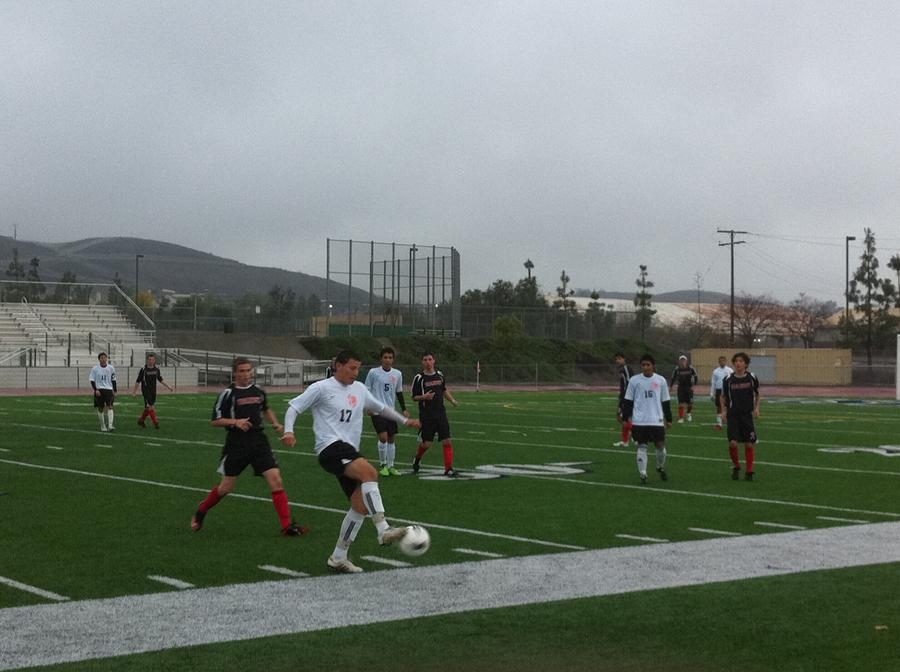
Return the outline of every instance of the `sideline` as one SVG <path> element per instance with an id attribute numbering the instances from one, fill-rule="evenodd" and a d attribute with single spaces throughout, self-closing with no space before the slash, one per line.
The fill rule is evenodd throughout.
<path id="1" fill-rule="evenodd" d="M 654 567 L 653 590 L 815 571 L 900 562 L 900 522 L 867 525 L 555 554 L 378 571 L 359 575 L 325 576 L 26 607 L 0 609 L 0 630 L 3 634 L 0 670 L 71 662 L 176 648 L 480 610 L 648 590 L 646 574 L 634 568 Z"/>

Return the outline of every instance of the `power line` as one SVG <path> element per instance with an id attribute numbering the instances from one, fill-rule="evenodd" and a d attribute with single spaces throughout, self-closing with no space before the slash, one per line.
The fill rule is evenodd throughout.
<path id="1" fill-rule="evenodd" d="M 745 231 L 727 230 L 717 229 L 717 233 L 727 233 L 730 237 L 730 242 L 726 243 L 718 243 L 719 247 L 726 246 L 730 246 L 731 268 L 731 281 L 730 304 L 730 345 L 734 346 L 734 325 L 735 319 L 734 296 L 734 245 L 747 243 L 744 241 L 734 241 L 735 235 L 745 235 L 749 233 Z"/>

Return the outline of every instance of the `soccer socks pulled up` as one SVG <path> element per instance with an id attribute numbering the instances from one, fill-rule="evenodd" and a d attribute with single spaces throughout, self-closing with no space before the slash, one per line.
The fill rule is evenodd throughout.
<path id="1" fill-rule="evenodd" d="M 291 524 L 291 519 L 288 500 L 286 493 L 284 489 L 273 491 L 271 494 L 273 503 L 281 524 L 282 530 Z"/>
<path id="2" fill-rule="evenodd" d="M 379 461 L 380 465 L 384 466 L 388 465 L 387 464 L 386 448 L 387 444 L 379 441 L 377 445 L 378 449 Z"/>
<path id="3" fill-rule="evenodd" d="M 359 532 L 365 519 L 364 515 L 356 511 L 351 507 L 346 514 L 342 523 L 338 539 L 332 556 L 336 559 L 346 559 L 350 545 L 352 544 Z"/>
<path id="4" fill-rule="evenodd" d="M 396 449 L 396 445 L 392 442 L 386 444 L 386 463 L 389 468 L 393 468 L 395 463 Z"/>
<path id="5" fill-rule="evenodd" d="M 416 462 L 420 461 L 423 456 L 427 450 L 429 446 L 427 446 L 423 443 L 418 446 L 416 455 L 415 460 Z"/>
<path id="6" fill-rule="evenodd" d="M 151 409 L 147 412 L 152 421 L 154 425 L 158 425 L 158 418 L 155 409 Z"/>
<path id="7" fill-rule="evenodd" d="M 370 515 L 378 533 L 379 539 L 383 533 L 389 526 L 385 518 L 384 507 L 379 488 L 378 483 L 373 480 L 368 482 L 363 482 L 360 486 L 363 503 Z"/>
<path id="8" fill-rule="evenodd" d="M 99 410 L 97 410 L 97 415 L 100 423 L 100 427 L 101 431 L 105 431 L 106 430 L 106 426 L 105 419 L 103 411 Z"/>
<path id="9" fill-rule="evenodd" d="M 447 471 L 453 468 L 453 461 L 454 453 L 452 443 L 448 441 L 443 444 L 444 469 Z"/>
<path id="10" fill-rule="evenodd" d="M 734 468 L 740 469 L 740 464 L 738 448 L 736 443 L 729 443 L 729 454 L 731 458 Z"/>
<path id="11" fill-rule="evenodd" d="M 139 418 L 138 423 L 143 423 L 145 420 L 150 414 L 149 410 L 145 408 L 143 412 Z"/>
<path id="12" fill-rule="evenodd" d="M 210 509 L 216 505 L 223 499 L 225 495 L 220 495 L 219 493 L 218 486 L 215 486 L 197 508 L 202 512 L 205 513 Z"/>
<path id="13" fill-rule="evenodd" d="M 679 406 L 679 418 L 682 419 L 684 418 L 685 414 L 685 407 L 681 406 Z"/>
<path id="14" fill-rule="evenodd" d="M 114 429 L 114 412 L 112 408 L 109 408 L 107 412 L 107 426 L 110 430 Z"/>
<path id="15" fill-rule="evenodd" d="M 642 476 L 646 476 L 648 457 L 648 449 L 646 444 L 639 444 L 637 450 L 637 456 L 636 460 L 639 473 Z"/>
<path id="16" fill-rule="evenodd" d="M 626 444 L 629 443 L 633 424 L 630 420 L 623 423 L 621 437 L 622 435 L 622 442 Z"/>
<path id="17" fill-rule="evenodd" d="M 664 469 L 666 463 L 667 453 L 665 445 L 661 447 L 656 447 L 656 465 L 657 469 Z"/>
<path id="18" fill-rule="evenodd" d="M 755 449 L 756 448 L 752 445 L 745 446 L 745 451 L 746 471 L 749 473 L 753 473 L 754 469 Z"/>

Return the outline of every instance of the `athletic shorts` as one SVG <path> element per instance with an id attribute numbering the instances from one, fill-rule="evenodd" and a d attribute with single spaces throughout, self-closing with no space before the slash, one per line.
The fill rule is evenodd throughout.
<path id="1" fill-rule="evenodd" d="M 713 401 L 718 413 L 720 406 L 722 390 L 715 390 Z"/>
<path id="2" fill-rule="evenodd" d="M 689 404 L 693 403 L 694 392 L 692 387 L 685 387 L 679 386 L 677 395 L 679 404 Z"/>
<path id="3" fill-rule="evenodd" d="M 420 441 L 429 443 L 433 441 L 436 433 L 440 442 L 451 438 L 449 422 L 445 414 L 438 418 L 427 418 L 421 419 L 422 426 L 419 435 Z"/>
<path id="4" fill-rule="evenodd" d="M 624 404 L 624 396 L 620 396 L 618 400 L 617 411 L 617 417 L 621 418 L 623 414 Z"/>
<path id="5" fill-rule="evenodd" d="M 754 421 L 752 414 L 729 414 L 727 417 L 727 433 L 729 441 L 735 441 L 741 443 L 757 443 L 757 436 Z"/>
<path id="6" fill-rule="evenodd" d="M 336 441 L 328 446 L 319 453 L 318 458 L 320 466 L 328 472 L 334 474 L 339 482 L 342 489 L 348 500 L 359 485 L 359 482 L 344 475 L 345 468 L 353 461 L 362 457 L 356 448 L 346 442 Z"/>
<path id="7" fill-rule="evenodd" d="M 99 389 L 99 396 L 95 395 L 94 398 L 94 406 L 99 409 L 106 407 L 112 407 L 114 402 L 114 391 L 107 389 Z"/>
<path id="8" fill-rule="evenodd" d="M 143 396 L 145 407 L 155 406 L 156 398 L 156 392 L 154 391 L 152 392 L 144 392 Z"/>
<path id="9" fill-rule="evenodd" d="M 372 415 L 372 422 L 376 432 L 378 434 L 386 432 L 390 436 L 395 436 L 398 432 L 398 424 L 397 422 L 386 419 L 379 415 Z"/>
<path id="10" fill-rule="evenodd" d="M 218 471 L 224 476 L 235 477 L 241 474 L 248 466 L 252 466 L 256 476 L 260 476 L 265 472 L 273 468 L 278 468 L 278 463 L 265 434 L 260 430 L 240 434 L 229 432 L 222 455 Z"/>
<path id="11" fill-rule="evenodd" d="M 665 426 L 638 426 L 636 425 L 632 427 L 632 438 L 639 444 L 653 444 L 665 442 Z"/>

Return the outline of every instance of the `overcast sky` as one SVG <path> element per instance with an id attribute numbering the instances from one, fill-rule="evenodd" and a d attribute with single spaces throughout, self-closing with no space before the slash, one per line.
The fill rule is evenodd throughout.
<path id="1" fill-rule="evenodd" d="M 736 251 L 737 290 L 791 299 L 801 293 L 842 303 L 846 235 L 852 235 L 851 268 L 859 255 L 865 226 L 876 232 L 882 269 L 900 244 L 900 2 L 550 1 L 189 2 L 0 0 L 0 233 L 47 243 L 99 236 L 136 236 L 169 241 L 249 263 L 325 275 L 326 237 L 455 246 L 462 256 L 462 289 L 487 287 L 495 278 L 518 280 L 529 257 L 543 289 L 553 291 L 564 268 L 574 287 L 632 291 L 639 264 L 647 264 L 657 292 L 695 288 L 729 290 L 729 254 L 718 228 L 749 231 Z"/>

